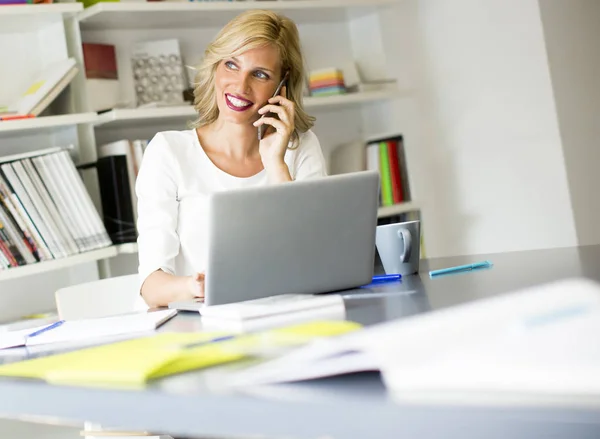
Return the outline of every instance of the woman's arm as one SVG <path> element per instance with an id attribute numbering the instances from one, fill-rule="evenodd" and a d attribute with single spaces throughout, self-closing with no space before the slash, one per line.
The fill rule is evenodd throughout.
<path id="1" fill-rule="evenodd" d="M 188 300 L 197 297 L 204 297 L 204 274 L 198 273 L 193 276 L 178 276 L 167 273 L 161 270 L 157 270 L 148 276 L 142 286 L 141 293 L 147 304 L 151 307 L 167 306 L 169 302 Z"/>
<path id="2" fill-rule="evenodd" d="M 198 280 L 197 276 L 175 276 L 175 260 L 180 250 L 180 242 L 177 230 L 179 206 L 178 197 L 178 185 L 180 168 L 165 135 L 159 132 L 146 147 L 136 182 L 136 190 L 138 201 L 138 222 L 137 220 L 140 293 L 150 307 L 165 306 L 173 300 L 186 300 L 203 294 L 203 278 Z"/>

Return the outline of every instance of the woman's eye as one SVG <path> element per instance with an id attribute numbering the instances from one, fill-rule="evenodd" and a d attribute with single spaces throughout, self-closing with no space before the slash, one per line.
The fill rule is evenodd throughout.
<path id="1" fill-rule="evenodd" d="M 231 61 L 226 61 L 225 64 L 226 68 L 233 70 L 237 69 L 236 68 L 236 65 Z"/>
<path id="2" fill-rule="evenodd" d="M 257 71 L 256 73 L 255 71 L 255 76 L 261 79 L 269 79 L 269 76 L 265 73 L 261 71 Z"/>

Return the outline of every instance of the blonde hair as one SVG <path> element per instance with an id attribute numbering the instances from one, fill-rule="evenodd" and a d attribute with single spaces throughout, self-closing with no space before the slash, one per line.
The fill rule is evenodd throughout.
<path id="1" fill-rule="evenodd" d="M 219 112 L 215 95 L 215 73 L 219 64 L 222 60 L 240 55 L 248 50 L 272 44 L 279 50 L 281 62 L 281 73 L 289 72 L 287 83 L 287 98 L 295 104 L 295 111 L 294 120 L 295 128 L 292 138 L 292 144 L 296 145 L 300 133 L 307 132 L 314 124 L 315 118 L 307 114 L 302 105 L 302 95 L 304 83 L 305 71 L 298 30 L 294 22 L 288 18 L 267 10 L 251 10 L 238 15 L 222 28 L 214 40 L 210 43 L 205 51 L 204 58 L 197 70 L 194 92 L 194 106 L 199 115 L 194 125 L 198 128 L 212 123 L 218 118 Z"/>

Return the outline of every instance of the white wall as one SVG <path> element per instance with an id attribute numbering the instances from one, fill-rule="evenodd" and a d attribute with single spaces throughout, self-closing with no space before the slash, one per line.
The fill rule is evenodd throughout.
<path id="1" fill-rule="evenodd" d="M 556 101 L 564 153 L 578 237 L 580 244 L 600 244 L 600 174 L 598 170 L 600 163 L 600 52 L 597 47 L 600 40 L 600 3 L 596 0 L 539 0 L 554 93 Z"/>
<path id="2" fill-rule="evenodd" d="M 423 74 L 419 86 L 423 125 L 422 146 L 429 161 L 419 172 L 418 180 L 426 183 L 418 189 L 426 221 L 425 238 L 429 257 L 436 256 L 569 246 L 577 243 L 549 72 L 537 0 L 420 0 L 418 4 L 419 25 L 417 29 Z"/>

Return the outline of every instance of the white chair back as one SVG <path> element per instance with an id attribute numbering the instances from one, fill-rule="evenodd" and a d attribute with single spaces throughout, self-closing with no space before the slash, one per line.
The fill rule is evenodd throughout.
<path id="1" fill-rule="evenodd" d="M 73 320 L 89 318 L 95 318 L 146 310 L 149 308 L 139 294 L 138 275 L 134 274 L 93 281 L 60 289 L 55 292 L 55 299 L 59 318 L 66 320 Z"/>

